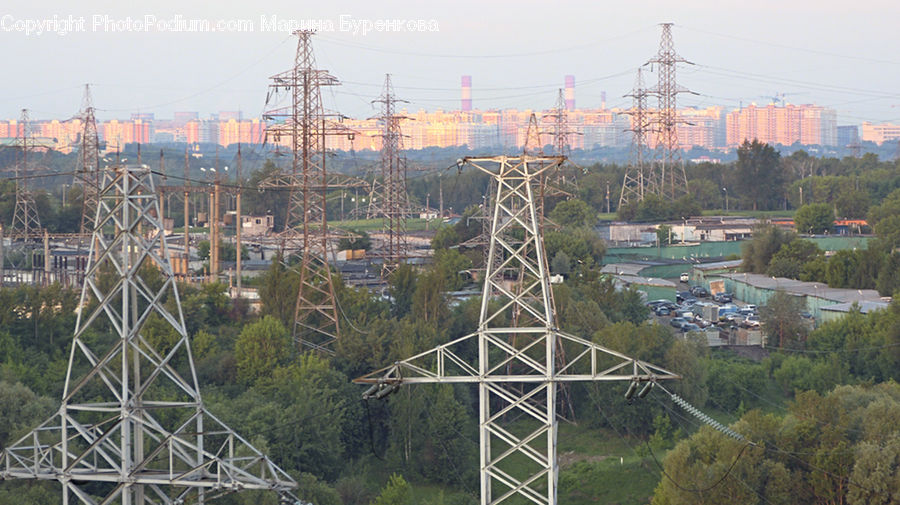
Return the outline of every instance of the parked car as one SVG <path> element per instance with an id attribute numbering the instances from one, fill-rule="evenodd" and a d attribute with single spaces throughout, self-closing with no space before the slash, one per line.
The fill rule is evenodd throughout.
<path id="1" fill-rule="evenodd" d="M 683 303 L 685 299 L 690 298 L 694 298 L 694 296 L 688 291 L 680 291 L 676 293 L 676 302 L 679 303 Z"/>
<path id="2" fill-rule="evenodd" d="M 701 329 L 697 324 L 691 323 L 686 323 L 680 327 L 681 332 L 685 332 L 700 331 Z"/>
<path id="3" fill-rule="evenodd" d="M 660 305 L 655 308 L 654 311 L 657 316 L 669 316 L 671 313 L 670 309 L 666 306 Z"/>
<path id="4" fill-rule="evenodd" d="M 687 320 L 685 318 L 681 317 L 675 317 L 670 320 L 669 324 L 674 327 L 676 328 L 680 328 L 685 324 L 687 324 Z"/>
<path id="5" fill-rule="evenodd" d="M 708 297 L 709 295 L 708 291 L 702 286 L 695 286 L 691 288 L 690 293 L 694 296 L 699 298 Z"/>
<path id="6" fill-rule="evenodd" d="M 680 282 L 686 283 L 689 282 L 690 278 L 690 277 L 689 273 L 685 272 L 680 274 Z"/>
<path id="7" fill-rule="evenodd" d="M 741 322 L 741 326 L 748 328 L 760 328 L 760 323 L 759 316 L 755 315 L 749 315 L 745 320 Z"/>
<path id="8" fill-rule="evenodd" d="M 717 293 L 713 298 L 714 301 L 720 303 L 730 303 L 733 301 L 731 293 L 727 293 L 723 292 L 724 293 Z"/>
<path id="9" fill-rule="evenodd" d="M 738 312 L 742 315 L 746 316 L 750 316 L 756 314 L 756 311 L 747 307 L 741 307 Z"/>

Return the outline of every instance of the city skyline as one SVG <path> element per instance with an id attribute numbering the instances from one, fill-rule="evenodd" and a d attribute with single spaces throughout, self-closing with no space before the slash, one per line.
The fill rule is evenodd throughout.
<path id="1" fill-rule="evenodd" d="M 900 93 L 889 91 L 900 88 L 899 63 L 891 51 L 900 37 L 889 25 L 900 9 L 890 2 L 866 1 L 849 10 L 838 2 L 815 3 L 804 1 L 783 5 L 768 1 L 737 7 L 696 0 L 674 6 L 652 1 L 635 13 L 625 7 L 576 3 L 554 6 L 528 1 L 487 6 L 443 6 L 399 2 L 383 8 L 357 2 L 336 9 L 316 4 L 293 10 L 285 2 L 261 7 L 226 7 L 163 2 L 141 11 L 124 6 L 106 7 L 93 2 L 15 7 L 4 13 L 7 28 L 23 20 L 71 16 L 86 17 L 87 30 L 82 33 L 29 35 L 13 30 L 0 30 L 0 38 L 8 49 L 7 65 L 28 69 L 9 73 L 0 86 L 0 117 L 15 118 L 22 107 L 30 109 L 34 118 L 68 117 L 77 112 L 83 83 L 92 82 L 98 118 L 106 120 L 142 111 L 169 118 L 175 110 L 199 110 L 202 116 L 218 110 L 242 110 L 247 117 L 259 116 L 265 105 L 266 78 L 290 66 L 294 43 L 289 33 L 264 23 L 296 21 L 331 22 L 333 31 L 321 31 L 313 40 L 319 66 L 333 72 L 343 83 L 325 96 L 326 106 L 354 117 L 369 117 L 384 73 L 393 73 L 398 96 L 409 101 L 411 110 L 456 109 L 459 103 L 459 75 L 472 75 L 472 101 L 475 108 L 550 108 L 566 75 L 575 75 L 578 107 L 599 107 L 603 90 L 611 107 L 626 107 L 635 70 L 653 56 L 658 47 L 659 22 L 674 22 L 675 48 L 692 64 L 679 67 L 679 83 L 700 94 L 679 96 L 679 105 L 737 107 L 754 102 L 763 106 L 776 95 L 791 103 L 813 103 L 835 109 L 839 125 L 900 121 Z M 238 33 L 136 32 L 89 26 L 98 14 L 119 21 L 130 18 L 246 20 L 253 21 L 252 30 Z M 425 31 L 354 33 L 340 30 L 346 15 L 352 23 L 395 18 L 426 21 Z"/>
<path id="2" fill-rule="evenodd" d="M 859 125 L 837 125 L 835 110 L 811 104 L 770 104 L 763 106 L 752 105 L 732 110 L 720 106 L 679 108 L 677 112 L 681 120 L 675 131 L 681 149 L 697 147 L 713 150 L 730 150 L 746 141 L 757 140 L 774 145 L 793 146 L 859 147 L 860 142 L 886 143 L 900 141 L 900 125 L 863 123 Z M 452 110 L 415 111 L 399 108 L 400 126 L 404 133 L 403 148 L 414 150 L 432 147 L 456 147 L 467 146 L 471 149 L 520 148 L 525 145 L 532 117 L 537 118 L 538 133 L 548 152 L 555 152 L 553 132 L 557 109 L 532 110 L 526 109 L 483 110 L 469 107 L 466 90 L 462 90 L 460 107 Z M 220 111 L 205 119 L 195 111 L 176 111 L 172 118 L 157 118 L 151 113 L 131 114 L 132 117 L 98 122 L 98 134 L 107 152 L 117 151 L 132 143 L 186 143 L 190 145 L 211 144 L 226 146 L 269 143 L 289 147 L 288 141 L 265 136 L 269 124 L 261 118 L 245 117 L 238 111 Z M 572 149 L 615 148 L 629 147 L 632 141 L 630 133 L 634 128 L 632 111 L 606 108 L 576 108 L 573 93 L 565 102 L 567 121 L 573 134 L 568 137 L 567 146 Z M 328 148 L 347 151 L 379 150 L 383 125 L 375 118 L 346 118 L 342 122 L 342 127 L 353 134 L 329 136 L 326 141 Z M 76 146 L 82 127 L 80 120 L 30 120 L 30 131 L 44 144 L 62 152 L 68 152 Z M 19 120 L 0 121 L 0 143 L 14 141 L 22 132 Z M 655 147 L 657 137 L 651 134 L 647 140 L 649 148 Z M 652 115 L 655 109 L 651 108 L 645 112 Z"/>

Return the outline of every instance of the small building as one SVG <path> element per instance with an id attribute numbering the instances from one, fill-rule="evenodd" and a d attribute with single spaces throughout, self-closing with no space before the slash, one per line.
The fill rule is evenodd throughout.
<path id="1" fill-rule="evenodd" d="M 241 218 L 242 234 L 245 236 L 262 236 L 271 233 L 274 228 L 274 216 L 271 214 L 261 216 L 247 215 L 242 215 Z"/>
<path id="2" fill-rule="evenodd" d="M 886 301 L 865 300 L 857 302 L 847 302 L 821 307 L 821 322 L 827 322 L 832 321 L 843 317 L 852 310 L 856 309 L 865 314 L 878 310 L 886 309 L 890 303 Z"/>

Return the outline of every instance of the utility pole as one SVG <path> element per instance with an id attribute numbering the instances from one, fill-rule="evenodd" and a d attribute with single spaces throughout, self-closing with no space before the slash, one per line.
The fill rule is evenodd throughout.
<path id="1" fill-rule="evenodd" d="M 0 480 L 19 479 L 58 481 L 62 489 L 61 503 L 148 505 L 158 503 L 202 503 L 220 494 L 240 490 L 273 490 L 286 499 L 295 499 L 289 491 L 297 485 L 290 476 L 206 410 L 201 397 L 180 300 L 161 219 L 161 210 L 150 169 L 135 165 L 104 170 L 98 209 L 79 306 L 86 310 L 77 316 L 61 405 L 51 417 L 32 432 L 5 448 L 0 457 Z M 177 335 L 177 341 L 167 350 L 154 349 L 142 335 L 149 315 L 155 315 Z M 108 222 L 118 223 L 112 236 L 99 225 Z M 152 280 L 146 277 L 141 265 L 152 265 Z M 142 224 L 148 235 L 134 233 Z M 117 282 L 110 282 L 110 272 L 118 275 Z M 97 340 L 96 334 L 111 333 Z"/>
<path id="2" fill-rule="evenodd" d="M 239 299 L 242 295 L 242 220 L 241 199 L 243 182 L 242 175 L 242 164 L 241 143 L 238 144 L 236 174 L 236 229 L 235 233 L 236 239 L 236 264 L 237 286 L 237 296 Z"/>
<path id="3" fill-rule="evenodd" d="M 214 168 L 213 187 L 210 196 L 210 212 L 208 216 L 210 235 L 210 282 L 218 282 L 220 260 L 219 256 L 220 250 L 219 224 L 220 208 L 220 182 L 221 178 L 220 174 L 221 168 L 219 164 L 218 145 L 216 151 Z"/>
<path id="4" fill-rule="evenodd" d="M 189 205 L 191 196 L 189 164 L 189 154 L 187 146 L 184 155 L 184 173 L 183 177 L 184 193 L 183 209 L 184 213 L 183 220 L 184 220 L 183 237 L 184 244 L 183 251 L 183 257 L 182 272 L 186 281 L 190 282 L 191 276 L 189 272 L 190 250 L 190 212 Z"/>
<path id="5" fill-rule="evenodd" d="M 685 122 L 679 118 L 676 106 L 676 97 L 678 93 L 692 93 L 685 88 L 679 87 L 676 80 L 676 63 L 690 63 L 675 52 L 671 29 L 673 23 L 663 23 L 661 40 L 658 54 L 646 63 L 650 65 L 656 64 L 658 71 L 658 84 L 649 91 L 658 98 L 658 108 L 653 122 L 657 140 L 655 151 L 655 159 L 658 170 L 654 177 L 659 181 L 659 194 L 663 199 L 673 201 L 689 192 L 677 134 L 677 125 Z"/>
<path id="6" fill-rule="evenodd" d="M 557 455 L 558 413 L 557 394 L 560 385 L 572 382 L 624 381 L 630 383 L 628 397 L 635 395 L 639 384 L 645 385 L 638 396 L 646 395 L 655 382 L 681 378 L 667 370 L 599 346 L 586 339 L 559 331 L 551 295 L 545 248 L 535 201 L 538 180 L 542 173 L 559 167 L 565 157 L 543 157 L 523 155 L 465 159 L 466 163 L 490 175 L 496 191 L 490 238 L 490 256 L 502 256 L 503 266 L 495 269 L 491 260 L 485 273 L 478 326 L 475 332 L 391 365 L 353 381 L 371 386 L 363 398 L 384 398 L 404 384 L 435 383 L 477 383 L 479 393 L 480 505 L 494 505 L 513 497 L 515 502 L 532 502 L 539 505 L 557 505 L 559 461 Z M 524 290 L 513 294 L 506 289 L 507 277 L 505 272 L 510 269 L 525 272 Z M 529 323 L 510 326 L 506 314 L 515 306 L 528 315 Z M 564 366 L 558 366 L 558 355 L 564 349 L 575 358 Z M 504 416 L 517 420 L 514 428 L 504 422 Z M 471 349 L 478 349 L 476 357 L 471 356 Z"/>

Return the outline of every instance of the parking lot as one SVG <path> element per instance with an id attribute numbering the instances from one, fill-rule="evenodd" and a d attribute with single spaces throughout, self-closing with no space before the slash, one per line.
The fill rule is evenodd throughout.
<path id="1" fill-rule="evenodd" d="M 654 300 L 646 303 L 660 323 L 666 324 L 681 332 L 701 331 L 711 329 L 718 329 L 722 331 L 731 331 L 738 328 L 759 329 L 760 323 L 757 307 L 734 300 L 730 293 L 719 293 L 712 295 L 702 286 L 690 286 L 687 276 L 683 274 L 676 282 L 678 287 L 675 303 L 669 300 Z"/>

